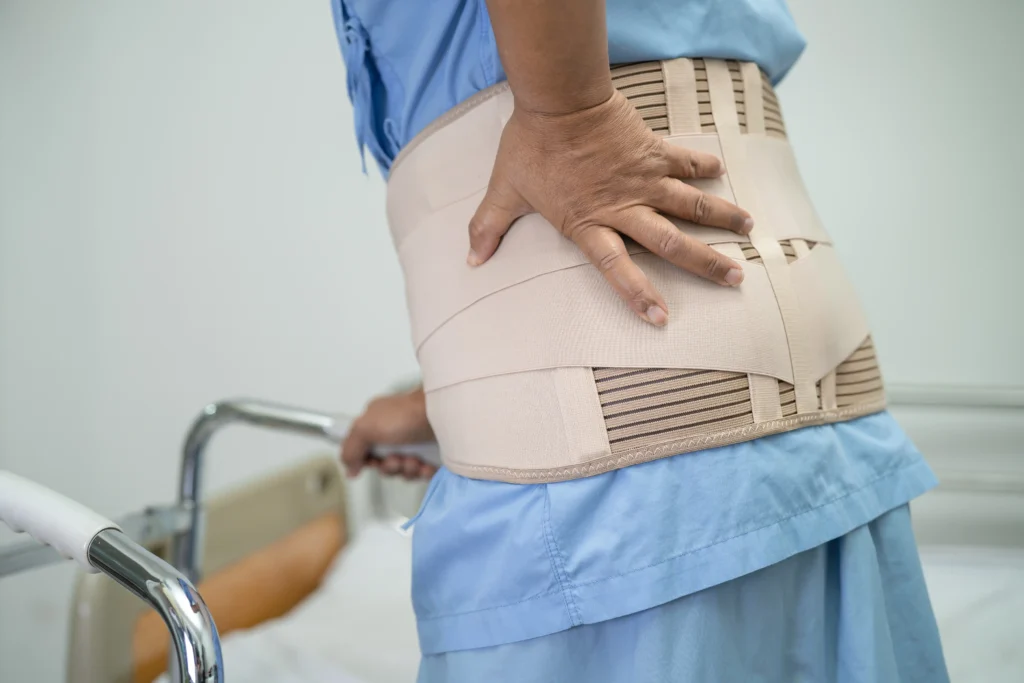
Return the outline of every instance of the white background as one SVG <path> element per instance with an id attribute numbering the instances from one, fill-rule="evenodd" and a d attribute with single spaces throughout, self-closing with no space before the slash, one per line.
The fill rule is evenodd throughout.
<path id="1" fill-rule="evenodd" d="M 400 278 L 384 222 L 382 181 L 361 173 L 328 2 L 115 2 L 67 3 L 0 0 L 0 466 L 41 481 L 111 516 L 174 498 L 180 441 L 191 419 L 208 400 L 243 395 L 352 412 L 377 391 L 415 372 Z M 816 2 L 800 0 L 790 4 L 811 45 L 779 93 L 806 183 L 866 304 L 890 385 L 917 401 L 950 386 L 953 396 L 1016 396 L 1024 389 L 1024 334 L 1019 261 L 1024 253 L 1020 201 L 1024 185 L 1022 2 L 933 0 Z M 60 681 L 72 570 L 63 565 L 0 581 L 0 681 Z M 259 474 L 310 451 L 307 442 L 240 431 L 219 438 L 207 481 L 213 490 Z M 929 416 L 908 412 L 914 434 L 937 449 L 934 458 L 968 474 L 976 468 L 974 451 L 940 452 L 946 439 L 929 438 Z M 1011 471 L 1020 464 L 1019 432 L 1009 432 L 995 454 Z M 984 412 L 1001 425 L 1021 425 L 1021 411 Z M 975 414 L 953 408 L 950 417 L 971 430 Z"/>

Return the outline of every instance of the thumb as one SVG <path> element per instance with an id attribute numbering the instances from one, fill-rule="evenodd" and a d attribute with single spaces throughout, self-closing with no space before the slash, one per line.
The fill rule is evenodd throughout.
<path id="1" fill-rule="evenodd" d="M 470 251 L 466 261 L 472 266 L 478 266 L 487 261 L 496 251 L 502 238 L 508 231 L 515 220 L 529 212 L 531 208 L 512 187 L 502 180 L 492 182 L 469 224 Z"/>

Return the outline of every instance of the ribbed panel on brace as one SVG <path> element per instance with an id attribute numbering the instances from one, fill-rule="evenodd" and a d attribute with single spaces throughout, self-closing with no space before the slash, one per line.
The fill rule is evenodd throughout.
<path id="1" fill-rule="evenodd" d="M 779 379 L 780 401 L 782 408 L 783 417 L 793 416 L 797 414 L 795 387 L 791 384 Z"/>
<path id="2" fill-rule="evenodd" d="M 762 259 L 753 244 L 747 242 L 740 244 L 743 256 L 747 261 L 757 263 L 762 263 Z M 788 263 L 791 263 L 799 258 L 796 248 L 791 240 L 782 240 L 779 242 Z M 811 241 L 806 241 L 809 251 L 815 247 L 819 243 Z"/>
<path id="3" fill-rule="evenodd" d="M 661 64 L 657 62 L 647 62 L 613 67 L 612 72 L 613 86 L 629 99 L 638 110 L 647 124 L 654 132 L 664 136 L 669 134 L 669 124 L 665 81 Z M 697 98 L 702 132 L 716 132 L 704 59 L 693 60 L 697 89 Z M 772 137 L 786 138 L 779 102 L 768 78 L 762 73 L 762 94 L 765 122 L 765 133 Z M 741 133 L 747 133 L 744 86 L 739 62 L 728 61 L 733 83 Z"/>
<path id="4" fill-rule="evenodd" d="M 783 138 L 787 137 L 784 121 L 782 115 L 780 103 L 771 85 L 770 81 L 766 75 L 762 72 L 763 90 L 764 110 L 766 134 Z"/>
<path id="5" fill-rule="evenodd" d="M 595 369 L 594 373 L 612 454 L 721 428 L 736 427 L 753 423 L 748 377 L 744 374 L 716 371 Z"/>
<path id="6" fill-rule="evenodd" d="M 872 339 L 868 337 L 858 350 L 836 369 L 836 401 L 839 409 L 860 403 L 880 401 L 885 397 L 882 375 Z"/>
<path id="7" fill-rule="evenodd" d="M 593 371 L 612 454 L 619 454 L 704 433 L 713 433 L 752 424 L 754 420 L 748 376 L 741 373 L 700 370 L 602 368 Z M 884 399 L 881 376 L 872 341 L 869 336 L 860 347 L 837 367 L 837 400 L 839 409 L 864 403 L 875 403 Z M 797 414 L 794 385 L 780 380 L 778 384 L 783 419 Z M 820 404 L 820 382 L 818 392 Z"/>
<path id="8" fill-rule="evenodd" d="M 652 130 L 660 135 L 668 135 L 669 129 L 666 90 L 661 64 L 657 62 L 649 62 L 613 68 L 612 73 L 613 86 L 627 98 L 640 113 L 646 123 Z"/>

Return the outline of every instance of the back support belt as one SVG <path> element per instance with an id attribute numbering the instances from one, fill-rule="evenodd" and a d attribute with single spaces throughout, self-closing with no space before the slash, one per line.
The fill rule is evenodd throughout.
<path id="1" fill-rule="evenodd" d="M 748 237 L 672 219 L 681 231 L 744 263 L 745 281 L 736 289 L 701 281 L 633 244 L 629 252 L 665 298 L 671 312 L 668 326 L 658 329 L 636 318 L 574 245 L 537 214 L 518 219 L 489 263 L 474 269 L 466 265 L 468 223 L 485 192 L 503 127 L 514 105 L 506 83 L 483 91 L 435 122 L 409 144 L 393 165 L 388 184 L 388 221 L 404 273 L 414 341 L 423 375 L 428 411 L 447 468 L 464 476 L 512 482 L 549 482 L 579 478 L 658 458 L 744 441 L 805 426 L 835 422 L 880 411 L 885 405 L 882 379 L 863 312 L 801 182 L 776 97 L 765 76 L 751 63 L 683 59 L 613 68 L 613 83 L 636 105 L 651 129 L 673 144 L 714 154 L 724 161 L 727 173 L 720 179 L 695 181 L 691 184 L 749 210 L 756 226 Z"/>

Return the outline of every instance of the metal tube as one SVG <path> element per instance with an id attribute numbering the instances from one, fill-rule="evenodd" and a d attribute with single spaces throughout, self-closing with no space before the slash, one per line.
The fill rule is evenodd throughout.
<path id="1" fill-rule="evenodd" d="M 39 567 L 66 561 L 54 548 L 34 540 L 30 540 L 4 546 L 0 551 L 0 578 Z"/>
<path id="2" fill-rule="evenodd" d="M 144 547 L 186 530 L 191 525 L 191 507 L 186 505 L 173 505 L 169 506 L 151 506 L 140 512 L 128 515 L 115 521 L 116 525 L 130 538 Z M 34 539 L 0 547 L 0 577 L 25 571 L 38 567 L 66 561 L 54 548 Z"/>
<path id="3" fill-rule="evenodd" d="M 205 449 L 213 435 L 227 425 L 241 423 L 318 438 L 337 444 L 344 438 L 349 426 L 348 420 L 325 413 L 268 402 L 252 400 L 231 400 L 208 405 L 195 420 L 184 441 L 179 487 L 178 506 L 189 511 L 189 528 L 174 535 L 171 555 L 173 564 L 193 582 L 198 583 L 201 571 L 204 531 L 204 518 L 201 500 Z M 440 467 L 441 461 L 437 443 L 390 445 L 384 451 L 404 453 Z M 383 508 L 383 491 L 377 486 L 372 489 L 373 505 L 378 510 Z M 377 448 L 371 452 L 378 456 Z"/>
<path id="4" fill-rule="evenodd" d="M 90 545 L 88 553 L 91 564 L 153 607 L 161 616 L 172 636 L 172 659 L 176 664 L 176 671 L 172 668 L 170 672 L 174 680 L 186 683 L 223 683 L 223 665 L 220 641 L 216 626 L 203 600 L 189 580 L 167 563 L 147 551 L 118 530 L 110 529 L 97 534 Z"/>
<path id="5" fill-rule="evenodd" d="M 194 422 L 184 442 L 178 499 L 179 505 L 188 506 L 192 514 L 188 529 L 175 535 L 172 547 L 172 563 L 192 581 L 198 583 L 202 564 L 202 551 L 204 531 L 201 498 L 205 448 L 214 434 L 229 424 L 242 423 L 336 441 L 335 418 L 327 414 L 266 402 L 250 400 L 235 400 L 215 403 L 207 406 Z"/>

